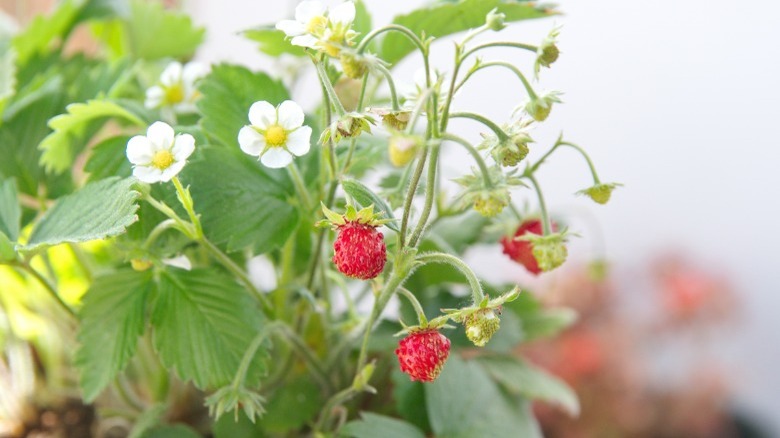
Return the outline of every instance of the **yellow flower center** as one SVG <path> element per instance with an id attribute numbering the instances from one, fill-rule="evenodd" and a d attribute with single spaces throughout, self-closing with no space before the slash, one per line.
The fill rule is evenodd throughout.
<path id="1" fill-rule="evenodd" d="M 164 170 L 171 166 L 174 162 L 174 158 L 173 154 L 169 151 L 165 150 L 160 150 L 155 153 L 152 159 L 151 165 L 156 168 L 160 170 Z"/>
<path id="2" fill-rule="evenodd" d="M 165 89 L 165 99 L 166 103 L 171 104 L 176 104 L 182 102 L 184 99 L 184 88 L 182 84 L 175 84 Z"/>
<path id="3" fill-rule="evenodd" d="M 327 25 L 327 17 L 320 15 L 314 17 L 310 19 L 306 27 L 306 31 L 311 34 L 318 36 L 324 31 Z"/>
<path id="4" fill-rule="evenodd" d="M 284 128 L 278 125 L 272 125 L 267 129 L 265 133 L 265 137 L 266 143 L 270 146 L 274 147 L 278 147 L 283 146 L 286 142 L 287 138 L 287 134 L 284 129 Z"/>

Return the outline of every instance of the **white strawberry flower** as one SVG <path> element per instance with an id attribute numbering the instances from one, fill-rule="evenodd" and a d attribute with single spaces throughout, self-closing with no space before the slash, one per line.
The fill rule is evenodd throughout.
<path id="1" fill-rule="evenodd" d="M 131 138 L 128 142 L 126 150 L 127 159 L 133 164 L 133 175 L 142 182 L 152 183 L 169 181 L 180 172 L 186 163 L 187 158 L 192 154 L 195 148 L 195 141 L 192 135 L 188 134 L 175 135 L 173 128 L 164 122 L 155 122 L 148 128 L 146 136 L 138 135 Z"/>
<path id="2" fill-rule="evenodd" d="M 295 156 L 305 155 L 310 149 L 310 140 L 313 128 L 303 125 L 304 119 L 304 113 L 301 107 L 295 102 L 288 100 L 275 107 L 266 101 L 255 102 L 250 108 L 248 116 L 251 124 L 243 127 L 239 132 L 238 139 L 241 150 L 250 155 L 259 157 L 262 164 L 271 168 L 282 168 L 290 164 Z"/>
<path id="3" fill-rule="evenodd" d="M 146 99 L 145 104 L 146 108 L 172 107 L 176 110 L 182 112 L 191 112 L 195 110 L 194 102 L 200 96 L 195 85 L 196 81 L 206 75 L 207 71 L 207 67 L 201 63 L 191 62 L 183 66 L 181 63 L 174 61 L 167 66 L 161 75 L 158 84 L 151 87 L 146 91 Z"/>
<path id="4" fill-rule="evenodd" d="M 295 20 L 282 20 L 276 24 L 276 28 L 284 32 L 287 36 L 292 38 L 291 44 L 323 51 L 334 57 L 338 56 L 342 46 L 350 45 L 353 39 L 357 34 L 350 29 L 355 18 L 355 4 L 351 1 L 346 1 L 327 10 L 320 1 L 312 0 L 307 0 L 302 2 L 296 7 Z"/>

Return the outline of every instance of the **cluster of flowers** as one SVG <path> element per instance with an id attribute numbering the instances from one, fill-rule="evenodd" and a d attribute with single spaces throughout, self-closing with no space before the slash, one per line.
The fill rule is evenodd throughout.
<path id="1" fill-rule="evenodd" d="M 493 132 L 483 135 L 484 140 L 477 149 L 486 150 L 496 165 L 488 170 L 475 150 L 474 154 L 482 165 L 481 172 L 455 180 L 465 188 L 459 200 L 486 217 L 494 217 L 510 204 L 510 186 L 519 185 L 521 177 L 526 177 L 536 184 L 532 174 L 539 162 L 516 177 L 517 167 L 526 157 L 532 140 L 528 132 L 533 124 L 547 119 L 554 103 L 561 102 L 557 91 L 537 95 L 519 71 L 515 69 L 529 95 L 528 101 L 519 106 L 516 113 L 522 115 L 514 122 L 500 127 L 489 122 Z M 408 336 L 401 341 L 396 352 L 402 370 L 414 380 L 431 381 L 437 377 L 449 354 L 450 341 L 438 331 L 450 320 L 462 323 L 470 340 L 477 346 L 484 346 L 499 328 L 501 304 L 517 296 L 516 290 L 492 300 L 487 299 L 470 307 L 449 312 L 444 316 L 405 330 Z M 316 1 L 304 1 L 296 7 L 295 20 L 280 21 L 276 27 L 290 37 L 292 44 L 310 49 L 323 57 L 338 58 L 347 77 L 361 77 L 370 71 L 387 72 L 380 60 L 352 49 L 357 33 L 351 29 L 355 16 L 355 5 L 348 1 L 328 9 Z M 255 102 L 248 110 L 249 124 L 237 131 L 237 140 L 241 150 L 269 168 L 283 168 L 310 151 L 312 128 L 304 124 L 305 115 L 300 105 L 289 100 L 276 106 L 266 101 Z M 441 100 L 451 100 L 446 91 L 440 89 L 444 76 L 434 71 L 429 77 L 419 75 L 404 107 L 371 109 L 372 116 L 362 112 L 344 113 L 321 134 L 320 143 L 356 137 L 369 130 L 377 115 L 390 133 L 388 147 L 391 164 L 400 167 L 406 165 L 417 156 L 425 141 L 413 132 L 413 117 L 419 114 L 433 87 Z M 375 214 L 372 207 L 358 211 L 349 205 L 344 215 L 322 208 L 327 219 L 321 225 L 336 229 L 333 262 L 338 270 L 350 278 L 371 280 L 383 272 L 387 256 L 383 235 L 377 229 L 387 221 Z M 133 175 L 145 183 L 168 182 L 180 172 L 195 148 L 195 139 L 189 134 L 176 134 L 171 126 L 163 122 L 156 122 L 149 127 L 146 134 L 133 137 L 127 144 L 127 157 L 133 165 Z M 566 230 L 559 232 L 543 211 L 542 219 L 525 219 L 512 235 L 501 239 L 504 253 L 535 275 L 554 269 L 563 263 L 567 257 Z M 186 65 L 172 63 L 163 73 L 158 84 L 148 90 L 146 106 L 166 108 L 181 112 L 191 111 L 198 96 L 196 82 L 207 70 L 194 62 Z M 554 63 L 559 58 L 555 38 L 559 32 L 556 28 L 536 50 L 535 72 Z M 581 192 L 600 204 L 607 203 L 616 184 L 601 184 L 591 165 L 595 182 L 593 186 Z M 495 30 L 503 29 L 503 16 L 492 11 L 487 18 L 486 27 Z M 477 60 L 469 75 L 487 65 Z M 559 140 L 553 148 L 564 145 L 576 146 Z"/>

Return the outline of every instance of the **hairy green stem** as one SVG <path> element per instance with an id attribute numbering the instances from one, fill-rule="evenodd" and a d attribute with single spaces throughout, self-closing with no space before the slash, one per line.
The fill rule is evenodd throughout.
<path id="1" fill-rule="evenodd" d="M 403 34 L 413 43 L 414 43 L 425 57 L 427 53 L 426 47 L 422 40 L 412 31 L 405 26 L 394 24 L 390 24 L 374 30 L 368 33 L 361 41 L 356 49 L 357 53 L 363 53 L 374 38 L 385 32 L 392 31 L 396 31 Z"/>
<path id="2" fill-rule="evenodd" d="M 481 285 L 477 277 L 468 265 L 459 258 L 449 254 L 443 253 L 426 253 L 418 256 L 417 261 L 424 264 L 431 263 L 441 263 L 448 264 L 455 267 L 464 274 L 468 281 L 472 290 L 472 298 L 475 305 L 478 305 L 484 298 L 484 293 Z"/>
<path id="3" fill-rule="evenodd" d="M 437 139 L 431 146 L 430 157 L 428 165 L 428 172 L 427 176 L 425 201 L 423 209 L 417 225 L 410 239 L 410 246 L 416 246 L 421 237 L 431 213 L 434 199 L 437 187 L 436 180 L 439 153 L 441 144 Z"/>
<path id="4" fill-rule="evenodd" d="M 376 68 L 384 75 L 387 80 L 390 92 L 391 98 L 392 107 L 394 111 L 400 110 L 400 106 L 397 93 L 395 84 L 390 71 L 384 66 L 380 64 L 377 64 Z"/>
<path id="5" fill-rule="evenodd" d="M 69 306 L 57 292 L 55 287 L 40 273 L 27 263 L 22 263 L 18 265 L 35 278 L 46 290 L 65 312 L 74 318 L 77 318 L 75 311 Z"/>
<path id="6" fill-rule="evenodd" d="M 402 221 L 400 232 L 398 237 L 399 247 L 403 247 L 406 241 L 405 237 L 407 231 L 411 207 L 422 173 L 424 169 L 427 157 L 427 150 L 422 149 L 420 153 L 420 157 L 410 182 L 404 202 Z"/>
<path id="7" fill-rule="evenodd" d="M 505 141 L 509 139 L 509 135 L 504 132 L 504 130 L 495 123 L 489 119 L 481 115 L 475 113 L 469 112 L 455 112 L 450 114 L 450 118 L 468 118 L 477 121 L 481 123 L 493 131 L 496 135 L 500 141 Z"/>
<path id="8" fill-rule="evenodd" d="M 448 133 L 443 133 L 442 139 L 451 141 L 462 145 L 474 159 L 480 169 L 486 188 L 492 188 L 493 184 L 491 180 L 488 168 L 484 160 L 475 147 L 466 140 L 456 135 Z"/>
<path id="9" fill-rule="evenodd" d="M 343 116 L 346 112 L 346 111 L 343 105 L 340 101 L 330 81 L 324 68 L 324 64 L 322 62 L 318 62 L 314 61 L 315 65 L 318 75 L 320 82 L 328 97 L 331 103 L 339 116 Z"/>
<path id="10" fill-rule="evenodd" d="M 399 287 L 398 292 L 406 298 L 410 303 L 413 307 L 417 315 L 418 319 L 418 324 L 424 327 L 428 322 L 427 318 L 421 304 L 414 294 L 404 287 Z"/>
<path id="11" fill-rule="evenodd" d="M 516 42 L 496 41 L 477 45 L 466 51 L 462 55 L 460 59 L 464 60 L 476 52 L 487 48 L 496 47 L 510 47 L 517 48 L 530 51 L 536 54 L 538 49 L 536 46 Z"/>
<path id="12" fill-rule="evenodd" d="M 311 211 L 312 207 L 311 201 L 306 186 L 298 168 L 294 160 L 287 168 L 295 187 L 302 204 L 303 210 L 307 212 Z"/>
<path id="13" fill-rule="evenodd" d="M 543 235 L 548 235 L 552 233 L 550 221 L 546 205 L 542 191 L 540 186 L 533 173 L 526 175 L 526 176 L 531 182 L 537 194 L 539 203 L 539 207 L 541 212 L 543 225 Z"/>

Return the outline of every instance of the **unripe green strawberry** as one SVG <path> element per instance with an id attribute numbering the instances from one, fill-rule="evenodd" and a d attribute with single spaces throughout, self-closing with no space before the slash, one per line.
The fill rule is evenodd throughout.
<path id="1" fill-rule="evenodd" d="M 477 346 L 483 348 L 486 344 L 499 329 L 500 325 L 500 319 L 495 310 L 488 308 L 484 308 L 476 311 L 465 317 L 464 325 L 466 334 L 469 340 Z"/>
<path id="2" fill-rule="evenodd" d="M 399 346 L 395 351 L 399 361 L 401 371 L 409 375 L 412 381 L 431 382 L 438 377 L 449 355 L 450 349 L 450 340 L 435 329 L 426 329 L 412 332 L 399 342 Z"/>

